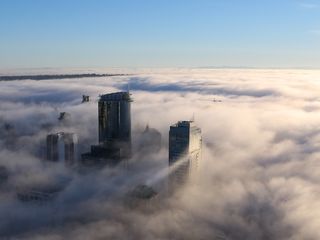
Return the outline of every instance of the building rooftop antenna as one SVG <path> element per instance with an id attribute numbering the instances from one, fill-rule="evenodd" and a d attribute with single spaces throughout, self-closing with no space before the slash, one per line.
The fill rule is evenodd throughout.
<path id="1" fill-rule="evenodd" d="M 149 130 L 149 123 L 146 124 L 145 132 L 148 132 Z"/>
<path id="2" fill-rule="evenodd" d="M 192 122 L 196 121 L 195 120 L 195 113 L 193 112 L 191 119 Z"/>

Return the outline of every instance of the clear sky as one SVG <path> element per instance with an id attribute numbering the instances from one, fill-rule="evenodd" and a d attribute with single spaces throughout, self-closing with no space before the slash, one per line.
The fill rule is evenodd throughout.
<path id="1" fill-rule="evenodd" d="M 57 67 L 198 67 L 221 66 L 267 67 L 307 67 L 320 68 L 320 0 L 164 0 L 0 0 L 0 68 Z"/>

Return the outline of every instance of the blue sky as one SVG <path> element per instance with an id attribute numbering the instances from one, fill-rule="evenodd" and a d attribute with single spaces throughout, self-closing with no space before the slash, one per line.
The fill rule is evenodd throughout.
<path id="1" fill-rule="evenodd" d="M 320 68 L 320 0 L 301 1 L 297 0 L 53 0 L 0 0 L 0 68 L 59 67 L 196 67 L 219 66 L 269 67 L 305 67 Z"/>

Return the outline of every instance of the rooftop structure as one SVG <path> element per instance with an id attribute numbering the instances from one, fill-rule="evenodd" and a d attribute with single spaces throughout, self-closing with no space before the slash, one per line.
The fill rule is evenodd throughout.
<path id="1" fill-rule="evenodd" d="M 66 121 L 70 120 L 71 116 L 69 113 L 65 112 L 60 112 L 60 116 L 59 114 L 58 120 L 62 121 Z"/>
<path id="2" fill-rule="evenodd" d="M 90 96 L 86 95 L 83 95 L 82 98 L 82 103 L 89 102 L 90 100 Z"/>
<path id="3" fill-rule="evenodd" d="M 101 95 L 100 98 L 101 101 L 117 101 L 115 102 L 121 101 L 132 102 L 132 100 L 129 92 L 114 92 L 116 93 L 112 93 Z"/>

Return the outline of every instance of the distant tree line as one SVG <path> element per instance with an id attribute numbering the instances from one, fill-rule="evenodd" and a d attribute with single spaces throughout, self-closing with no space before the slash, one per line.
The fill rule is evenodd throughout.
<path id="1" fill-rule="evenodd" d="M 65 74 L 45 75 L 18 75 L 4 76 L 0 76 L 0 81 L 4 81 L 23 80 L 43 80 L 62 79 L 84 78 L 95 77 L 101 77 L 120 76 L 125 76 L 129 74 L 100 74 L 92 73 L 90 74 Z"/>

